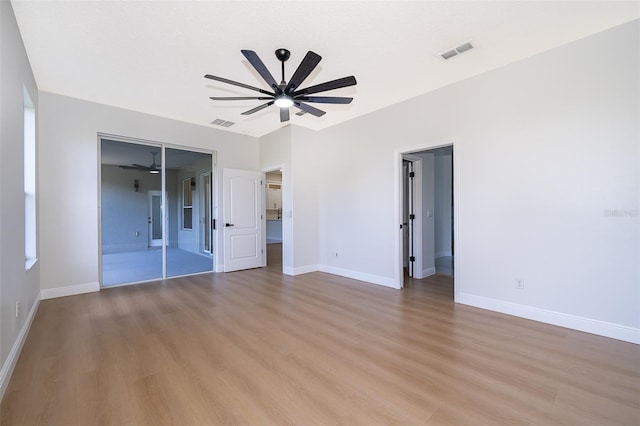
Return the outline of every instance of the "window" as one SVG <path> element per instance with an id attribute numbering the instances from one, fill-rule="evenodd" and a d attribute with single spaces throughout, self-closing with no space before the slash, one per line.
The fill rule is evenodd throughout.
<path id="1" fill-rule="evenodd" d="M 35 136 L 36 130 L 35 110 L 32 102 L 25 88 L 24 93 L 24 187 L 25 200 L 24 202 L 25 210 L 25 269 L 28 270 L 37 262 L 37 244 L 36 240 L 37 236 L 36 195 L 36 140 Z"/>
<path id="2" fill-rule="evenodd" d="M 192 228 L 193 215 L 192 192 L 192 186 L 193 178 L 183 179 L 182 186 L 183 204 L 182 209 L 183 215 L 182 225 L 183 223 L 183 229 L 191 230 Z"/>

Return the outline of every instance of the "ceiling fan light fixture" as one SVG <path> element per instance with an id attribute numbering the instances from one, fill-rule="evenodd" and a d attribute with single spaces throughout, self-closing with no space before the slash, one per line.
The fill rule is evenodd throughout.
<path id="1" fill-rule="evenodd" d="M 155 169 L 150 169 L 149 172 L 151 174 L 159 174 L 160 172 L 159 170 L 154 168 Z"/>
<path id="2" fill-rule="evenodd" d="M 274 104 L 275 102 L 275 105 L 281 108 L 288 108 L 294 105 L 294 102 L 292 98 L 288 96 L 284 95 L 283 95 L 276 98 Z"/>

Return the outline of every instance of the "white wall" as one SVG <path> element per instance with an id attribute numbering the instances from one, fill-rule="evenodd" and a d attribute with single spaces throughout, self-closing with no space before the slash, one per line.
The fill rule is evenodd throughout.
<path id="1" fill-rule="evenodd" d="M 458 301 L 624 339 L 640 341 L 640 304 L 639 143 L 639 47 L 638 20 L 314 134 L 304 144 L 293 135 L 295 175 L 318 173 L 309 190 L 318 192 L 316 225 L 310 212 L 304 233 L 295 239 L 318 238 L 317 259 L 312 258 L 314 247 L 296 247 L 295 256 L 320 265 L 320 269 L 385 285 L 398 286 L 398 242 L 396 151 L 418 147 L 429 147 L 457 136 L 454 152 L 456 198 L 456 297 Z M 323 166 L 316 171 L 303 171 L 298 164 Z M 525 290 L 515 290 L 515 279 L 525 280 Z"/>
<path id="2" fill-rule="evenodd" d="M 25 272 L 25 208 L 23 179 L 24 175 L 23 164 L 24 135 L 23 118 L 23 89 L 27 91 L 31 100 L 36 107 L 36 120 L 40 117 L 37 88 L 17 26 L 10 2 L 1 0 L 0 5 L 0 366 L 0 399 L 4 393 L 34 312 L 39 301 L 39 284 L 41 261 L 35 264 L 29 271 Z M 19 317 L 15 315 L 15 302 L 20 302 L 21 306 Z M 42 246 L 36 248 L 39 256 L 42 251 Z M 35 146 L 39 145 L 37 132 Z"/>
<path id="3" fill-rule="evenodd" d="M 282 238 L 283 242 L 283 273 L 293 275 L 317 270 L 318 226 L 318 204 L 319 200 L 318 181 L 322 175 L 321 171 L 325 165 L 316 161 L 315 155 L 318 145 L 314 142 L 319 133 L 296 126 L 287 126 L 260 138 L 260 164 L 263 171 L 282 168 L 283 200 Z"/>
<path id="4" fill-rule="evenodd" d="M 315 131 L 298 127 L 293 127 L 291 144 L 292 148 L 293 188 L 293 234 L 295 251 L 294 252 L 294 273 L 301 273 L 317 269 L 318 255 L 318 241 L 319 235 L 318 218 L 320 199 L 320 181 L 327 172 L 323 168 L 327 165 L 318 161 L 316 154 L 323 148 L 316 143 L 319 134 Z"/>
<path id="5" fill-rule="evenodd" d="M 48 295 L 58 295 L 63 287 L 95 289 L 98 282 L 98 204 L 97 187 L 98 168 L 97 132 L 168 143 L 188 148 L 207 149 L 217 151 L 216 185 L 221 185 L 221 169 L 227 167 L 255 170 L 258 166 L 258 139 L 117 108 L 40 91 L 39 103 L 40 113 L 39 127 L 40 139 L 40 196 L 41 208 L 49 213 L 40 218 L 41 252 L 46 253 L 41 262 L 41 287 Z M 222 233 L 217 232 L 217 263 L 223 264 Z M 216 208 L 220 213 L 222 190 L 217 190 Z"/>

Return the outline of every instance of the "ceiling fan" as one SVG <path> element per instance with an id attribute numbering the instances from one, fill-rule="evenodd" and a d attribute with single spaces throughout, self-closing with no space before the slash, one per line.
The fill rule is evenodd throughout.
<path id="1" fill-rule="evenodd" d="M 250 50 L 240 50 L 245 57 L 270 87 L 272 92 L 220 77 L 208 74 L 203 77 L 258 92 L 267 96 L 245 97 L 209 97 L 213 100 L 267 100 L 267 102 L 242 113 L 242 115 L 250 115 L 274 104 L 280 108 L 280 121 L 285 122 L 289 120 L 289 107 L 294 106 L 304 112 L 319 117 L 327 113 L 306 103 L 349 104 L 354 98 L 347 97 L 308 96 L 317 93 L 350 86 L 358 84 L 354 76 L 345 77 L 298 90 L 298 88 L 316 67 L 322 58 L 312 51 L 308 51 L 300 64 L 288 82 L 285 81 L 285 62 L 290 58 L 290 51 L 281 47 L 274 52 L 281 64 L 282 70 L 282 81 L 278 83 L 255 52 Z"/>
<path id="2" fill-rule="evenodd" d="M 151 166 L 144 166 L 139 164 L 135 164 L 135 163 L 130 166 L 126 166 L 120 165 L 119 167 L 123 169 L 134 170 L 146 171 L 152 174 L 156 174 L 160 173 L 161 165 L 156 163 L 156 158 L 157 152 L 151 152 L 153 159 Z"/>

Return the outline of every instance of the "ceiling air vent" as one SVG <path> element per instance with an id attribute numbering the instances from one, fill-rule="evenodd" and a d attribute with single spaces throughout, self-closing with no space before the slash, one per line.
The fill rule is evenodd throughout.
<path id="1" fill-rule="evenodd" d="M 448 50 L 443 53 L 439 54 L 443 59 L 447 60 L 453 57 L 468 51 L 474 48 L 474 47 L 471 42 L 466 42 L 452 49 Z"/>
<path id="2" fill-rule="evenodd" d="M 236 123 L 234 122 L 228 121 L 220 119 L 217 119 L 211 122 L 211 124 L 212 124 L 224 127 L 230 127 Z"/>
<path id="3" fill-rule="evenodd" d="M 442 57 L 446 60 L 447 60 L 459 54 L 458 53 L 455 49 L 453 49 L 441 54 Z"/>

